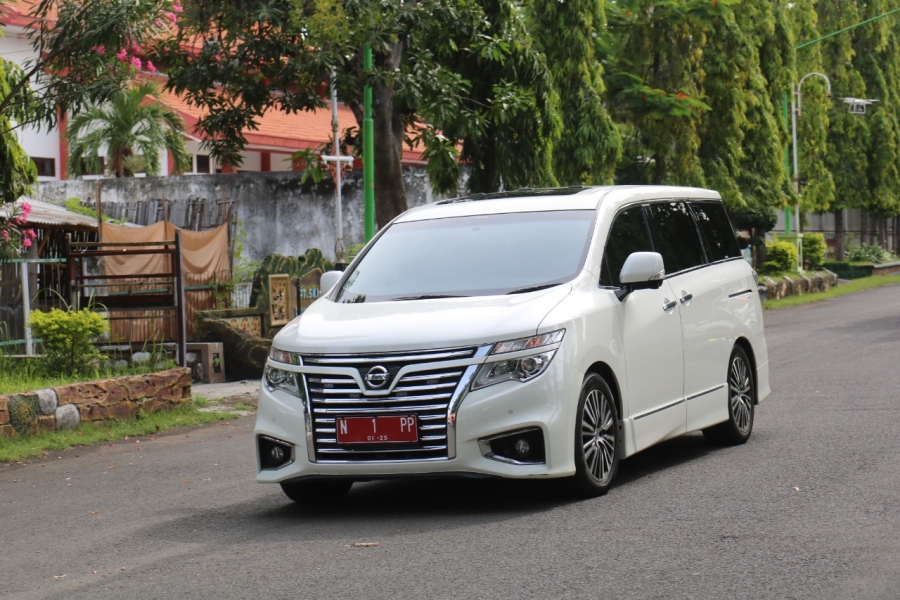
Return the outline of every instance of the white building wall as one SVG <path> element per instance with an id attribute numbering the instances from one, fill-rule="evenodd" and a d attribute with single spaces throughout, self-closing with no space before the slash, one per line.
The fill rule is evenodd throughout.
<path id="1" fill-rule="evenodd" d="M 276 172 L 291 171 L 292 167 L 290 159 L 291 154 L 285 154 L 272 152 L 270 159 L 271 171 Z"/>

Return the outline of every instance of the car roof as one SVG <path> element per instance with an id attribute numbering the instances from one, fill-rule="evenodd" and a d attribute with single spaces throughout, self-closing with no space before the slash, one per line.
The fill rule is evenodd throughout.
<path id="1" fill-rule="evenodd" d="M 561 188 L 526 189 L 485 194 L 476 194 L 439 201 L 411 209 L 398 217 L 395 222 L 405 222 L 464 216 L 526 212 L 538 212 L 562 210 L 596 210 L 601 204 L 615 208 L 633 201 L 675 198 L 705 199 L 716 200 L 720 198 L 718 193 L 708 189 L 672 186 L 653 186 L 623 185 L 619 186 L 576 186 Z"/>

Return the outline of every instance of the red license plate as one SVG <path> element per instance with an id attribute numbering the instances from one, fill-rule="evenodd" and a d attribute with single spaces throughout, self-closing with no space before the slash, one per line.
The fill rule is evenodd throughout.
<path id="1" fill-rule="evenodd" d="M 336 418 L 337 443 L 375 443 L 414 442 L 418 441 L 417 422 L 417 416 L 395 416 Z"/>

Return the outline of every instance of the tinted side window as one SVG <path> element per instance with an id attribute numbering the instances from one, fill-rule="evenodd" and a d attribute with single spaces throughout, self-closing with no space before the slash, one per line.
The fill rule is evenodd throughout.
<path id="1" fill-rule="evenodd" d="M 662 255 L 666 273 L 670 274 L 701 265 L 705 263 L 702 245 L 693 218 L 685 202 L 651 203 L 650 212 L 654 243 L 657 251 Z"/>
<path id="2" fill-rule="evenodd" d="M 606 286 L 620 286 L 619 274 L 626 259 L 632 252 L 647 251 L 653 251 L 647 227 L 641 206 L 637 205 L 626 209 L 616 216 L 610 230 L 604 253 L 601 271 L 600 284 Z"/>
<path id="3" fill-rule="evenodd" d="M 712 262 L 741 256 L 741 255 L 733 229 L 723 205 L 718 202 L 692 202 L 691 205 L 702 234 L 705 239 L 710 256 L 708 260 Z"/>

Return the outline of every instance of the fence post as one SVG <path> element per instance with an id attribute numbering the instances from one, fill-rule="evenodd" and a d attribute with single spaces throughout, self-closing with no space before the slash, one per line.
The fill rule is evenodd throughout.
<path id="1" fill-rule="evenodd" d="M 181 367 L 187 366 L 186 355 L 186 301 L 183 270 L 182 260 L 181 233 L 181 229 L 175 229 L 174 250 L 172 256 L 175 291 L 176 317 L 177 335 L 178 363 Z"/>
<path id="2" fill-rule="evenodd" d="M 33 356 L 34 352 L 32 334 L 30 324 L 30 295 L 29 282 L 28 263 L 23 260 L 20 264 L 20 273 L 21 287 L 23 299 L 23 315 L 25 328 L 26 356 Z"/>

